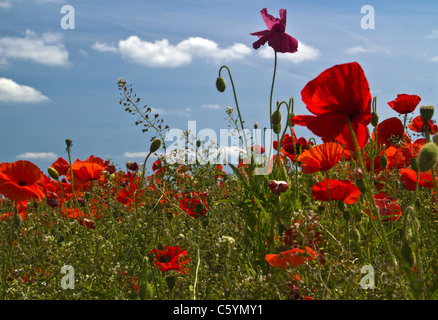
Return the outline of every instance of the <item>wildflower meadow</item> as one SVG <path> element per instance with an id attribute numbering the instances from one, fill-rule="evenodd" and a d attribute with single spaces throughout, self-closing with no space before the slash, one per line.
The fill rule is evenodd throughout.
<path id="1" fill-rule="evenodd" d="M 287 11 L 281 10 L 276 18 L 265 9 L 260 12 L 267 29 L 249 34 L 254 39 L 253 50 L 268 46 L 275 52 L 271 87 L 270 104 L 266 106 L 266 116 L 270 115 L 268 129 L 246 123 L 239 107 L 238 84 L 233 81 L 233 70 L 224 64 L 212 77 L 217 95 L 226 95 L 235 106 L 224 111 L 242 150 L 236 161 L 219 161 L 226 157 L 208 141 L 194 138 L 189 130 L 181 132 L 181 147 L 170 146 L 166 137 L 173 128 L 168 126 L 164 117 L 142 103 L 129 79 L 114 79 L 114 90 L 120 94 L 120 113 L 132 113 L 133 124 L 150 137 L 148 154 L 142 162 L 131 161 L 121 164 L 94 154 L 85 159 L 72 159 L 71 150 L 84 147 L 64 136 L 66 156 L 60 157 L 47 168 L 40 168 L 27 159 L 0 163 L 0 298 L 6 300 L 297 300 L 432 300 L 438 298 L 438 185 L 436 166 L 438 159 L 438 128 L 434 120 L 434 106 L 421 104 L 421 96 L 395 91 L 393 101 L 382 101 L 371 95 L 366 70 L 357 62 L 345 61 L 321 71 L 302 88 L 300 97 L 307 109 L 294 109 L 294 97 L 285 97 L 284 101 L 273 99 L 278 53 L 293 54 L 300 50 L 300 42 L 285 32 Z M 399 115 L 381 121 L 377 112 L 383 108 L 391 108 Z M 297 126 L 307 128 L 310 138 L 296 136 Z M 254 131 L 261 134 L 256 140 Z"/>

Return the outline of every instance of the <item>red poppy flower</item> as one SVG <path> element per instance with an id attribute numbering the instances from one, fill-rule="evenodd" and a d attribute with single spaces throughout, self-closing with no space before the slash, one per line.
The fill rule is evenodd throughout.
<path id="1" fill-rule="evenodd" d="M 412 120 L 412 123 L 408 125 L 409 129 L 410 129 L 415 132 L 422 133 L 424 132 L 424 121 L 421 115 L 416 117 Z M 428 125 L 429 123 L 428 130 L 429 128 L 429 133 L 433 135 L 434 134 L 438 132 L 438 126 L 435 124 L 430 120 L 429 119 Z"/>
<path id="2" fill-rule="evenodd" d="M 14 201 L 22 201 L 34 198 L 41 200 L 45 197 L 45 195 L 40 185 L 43 175 L 41 171 L 36 165 L 29 161 L 24 160 L 20 160 L 12 163 L 0 163 L 0 194 L 3 194 L 7 198 Z"/>
<path id="3" fill-rule="evenodd" d="M 403 94 L 398 94 L 396 99 L 387 103 L 394 110 L 400 114 L 405 114 L 410 113 L 414 111 L 421 100 L 420 96 L 415 95 Z"/>
<path id="4" fill-rule="evenodd" d="M 342 146 L 337 143 L 333 142 L 328 142 L 323 144 L 315 146 L 305 151 L 298 157 L 298 161 L 300 161 L 302 166 L 302 173 L 313 173 L 321 171 L 326 171 L 330 169 L 336 165 L 340 160 L 344 154 Z"/>
<path id="5" fill-rule="evenodd" d="M 312 188 L 312 195 L 314 199 L 322 201 L 337 200 L 344 202 L 346 204 L 354 204 L 359 200 L 361 193 L 357 186 L 349 180 L 343 180 L 329 179 L 329 183 L 330 191 L 328 188 L 327 181 L 325 178 L 323 181 L 315 184 Z"/>
<path id="6" fill-rule="evenodd" d="M 417 174 L 417 172 L 412 169 L 402 169 L 399 171 L 400 175 L 400 179 L 404 184 L 406 190 L 411 191 L 415 190 L 416 186 Z M 429 172 L 424 172 L 418 171 L 419 176 L 419 180 L 418 187 L 433 188 L 434 186 L 432 174 L 428 171 Z"/>
<path id="7" fill-rule="evenodd" d="M 281 145 L 281 149 L 280 152 L 284 155 L 288 157 L 292 162 L 296 161 L 295 157 L 300 155 L 308 146 L 313 146 L 313 142 L 309 142 L 303 137 L 297 138 L 293 129 L 292 130 L 293 137 L 286 133 L 283 138 Z M 278 141 L 273 141 L 273 148 L 278 151 Z"/>
<path id="8" fill-rule="evenodd" d="M 181 271 L 183 273 L 187 273 L 189 268 L 185 268 L 183 265 L 189 262 L 189 258 L 186 250 L 184 250 L 179 246 L 174 246 L 172 247 L 165 245 L 163 250 L 155 249 L 157 248 L 151 250 L 150 253 L 154 254 L 154 263 L 160 270 L 164 272 L 174 270 L 177 272 Z"/>
<path id="9" fill-rule="evenodd" d="M 371 121 L 371 95 L 368 82 L 361 67 L 357 62 L 353 62 L 334 66 L 324 71 L 316 78 L 308 83 L 301 92 L 303 102 L 305 103 L 307 108 L 314 116 L 302 116 L 298 115 L 291 119 L 292 123 L 299 125 L 304 125 L 316 135 L 322 138 L 323 142 L 333 141 L 337 141 L 345 145 L 348 150 L 354 150 L 354 144 L 350 132 L 347 121 L 349 119 L 357 140 L 360 149 L 368 142 L 369 134 L 367 128 Z"/>
<path id="10" fill-rule="evenodd" d="M 264 259 L 272 266 L 278 268 L 287 268 L 294 267 L 300 265 L 309 260 L 315 259 L 317 253 L 313 249 L 309 247 L 305 247 L 304 249 L 297 248 L 282 252 L 278 254 L 267 254 Z"/>
<path id="11" fill-rule="evenodd" d="M 377 141 L 379 145 L 385 144 L 387 147 L 399 144 L 402 140 L 405 134 L 404 131 L 404 127 L 400 119 L 396 117 L 392 117 L 385 120 L 379 123 L 376 128 L 377 134 Z"/>
<path id="12" fill-rule="evenodd" d="M 102 159 L 92 156 L 83 161 L 78 159 L 72 164 L 72 170 L 68 170 L 67 177 L 71 181 L 71 171 L 73 171 L 74 177 L 74 184 L 78 185 L 82 185 L 90 181 L 94 180 L 98 180 L 103 177 L 102 173 L 108 165 L 109 161 L 105 163 Z"/>
<path id="13" fill-rule="evenodd" d="M 61 157 L 56 160 L 56 161 L 52 163 L 51 167 L 55 169 L 58 172 L 59 176 L 65 176 L 70 168 L 70 166 L 68 162 L 64 159 Z"/>
<path id="14" fill-rule="evenodd" d="M 187 196 L 185 193 L 180 201 L 180 208 L 188 214 L 193 218 L 198 217 L 198 209 L 201 217 L 203 217 L 208 211 L 207 197 L 207 193 L 195 192 L 190 192 Z"/>
<path id="15" fill-rule="evenodd" d="M 388 194 L 384 193 L 381 193 L 373 195 L 374 200 L 379 209 L 379 214 L 382 218 L 382 221 L 395 221 L 400 218 L 402 213 L 400 205 L 397 203 L 395 198 L 391 198 Z M 368 209 L 366 209 L 367 214 L 368 213 Z"/>
<path id="16" fill-rule="evenodd" d="M 273 48 L 275 52 L 279 52 L 284 53 L 288 52 L 292 53 L 297 52 L 298 46 L 298 42 L 296 39 L 285 33 L 286 23 L 286 17 L 287 13 L 286 9 L 279 10 L 280 18 L 276 18 L 269 14 L 268 13 L 266 8 L 261 10 L 261 14 L 268 28 L 269 29 L 249 34 L 251 35 L 258 36 L 259 40 L 253 43 L 254 50 L 258 48 L 266 43 Z"/>

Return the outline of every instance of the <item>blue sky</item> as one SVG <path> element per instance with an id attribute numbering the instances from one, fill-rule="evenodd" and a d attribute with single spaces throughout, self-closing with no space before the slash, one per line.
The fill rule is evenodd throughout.
<path id="1" fill-rule="evenodd" d="M 309 114 L 301 100 L 300 92 L 306 83 L 332 65 L 356 61 L 360 63 L 369 82 L 372 95 L 376 95 L 378 112 L 381 120 L 398 115 L 386 104 L 401 93 L 416 94 L 422 98 L 420 105 L 438 105 L 438 6 L 432 1 L 376 1 L 270 0 L 210 1 L 204 0 L 120 1 L 0 0 L 0 162 L 12 162 L 20 159 L 31 160 L 44 171 L 58 157 L 67 158 L 64 139 L 73 139 L 72 158 L 84 160 L 91 155 L 108 158 L 123 168 L 126 161 L 142 163 L 149 148 L 149 135 L 141 132 L 141 127 L 134 125 L 136 118 L 126 112 L 119 104 L 120 97 L 116 82 L 124 77 L 144 103 L 155 110 L 171 128 L 187 129 L 189 121 L 196 121 L 197 129 L 210 128 L 217 131 L 228 128 L 226 106 L 235 107 L 231 86 L 222 94 L 216 90 L 215 83 L 219 68 L 224 64 L 230 68 L 237 91 L 237 95 L 243 118 L 250 129 L 257 120 L 262 128 L 269 121 L 269 97 L 274 62 L 271 48 L 266 46 L 254 51 L 251 44 L 257 39 L 249 33 L 266 29 L 259 10 L 266 7 L 269 13 L 277 17 L 279 9 L 287 9 L 286 32 L 300 41 L 299 53 L 279 55 L 274 100 L 282 101 L 294 97 L 296 114 Z M 360 12 L 363 5 L 373 5 L 375 17 L 375 29 L 361 29 L 361 20 L 365 14 Z M 64 4 L 74 7 L 75 29 L 63 29 L 60 23 L 65 14 L 60 12 Z M 311 137 L 312 133 L 303 127 L 296 127 L 297 136 Z"/>

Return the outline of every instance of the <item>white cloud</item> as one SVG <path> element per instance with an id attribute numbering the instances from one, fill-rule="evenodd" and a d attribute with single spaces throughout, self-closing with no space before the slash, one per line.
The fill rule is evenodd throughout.
<path id="1" fill-rule="evenodd" d="M 431 58 L 428 59 L 429 62 L 438 62 L 438 56 Z"/>
<path id="2" fill-rule="evenodd" d="M 123 157 L 130 158 L 144 158 L 146 157 L 148 153 L 146 152 L 125 152 L 123 155 Z"/>
<path id="3" fill-rule="evenodd" d="M 195 57 L 215 62 L 226 62 L 241 59 L 251 54 L 251 49 L 245 45 L 237 43 L 224 49 L 219 47 L 217 43 L 211 40 L 199 37 L 190 37 L 182 41 L 175 45 L 171 44 L 167 39 L 157 40 L 154 42 L 143 41 L 138 36 L 131 36 L 124 40 L 120 40 L 117 46 L 109 45 L 97 42 L 93 45 L 93 49 L 103 52 L 108 52 L 119 53 L 122 58 L 149 67 L 163 67 L 172 68 L 190 64 Z"/>
<path id="4" fill-rule="evenodd" d="M 38 153 L 30 152 L 25 152 L 25 153 L 17 155 L 16 157 L 22 159 L 32 159 L 51 160 L 55 160 L 59 157 L 54 153 L 50 152 L 42 152 Z"/>
<path id="5" fill-rule="evenodd" d="M 218 110 L 222 108 L 220 105 L 214 104 L 204 104 L 200 106 L 202 107 L 200 108 L 207 109 L 211 109 Z"/>
<path id="6" fill-rule="evenodd" d="M 7 63 L 7 60 L 12 59 L 29 60 L 49 66 L 65 66 L 69 65 L 68 56 L 70 55 L 61 42 L 61 35 L 58 33 L 45 33 L 39 36 L 34 32 L 27 29 L 23 38 L 13 37 L 6 37 L 0 38 L 0 53 L 2 56 L 3 64 Z"/>
<path id="7" fill-rule="evenodd" d="M 0 9 L 8 9 L 12 7 L 12 3 L 9 1 L 3 1 L 1 2 L 0 3 Z"/>
<path id="8" fill-rule="evenodd" d="M 366 49 L 361 46 L 354 46 L 356 47 L 352 47 L 346 50 L 347 55 L 348 54 L 352 54 L 361 53 L 367 52 L 367 49 Z"/>
<path id="9" fill-rule="evenodd" d="M 45 96 L 39 91 L 31 87 L 24 85 L 17 84 L 17 83 L 10 79 L 5 78 L 1 77 L 0 80 L 0 101 L 5 102 L 12 102 L 33 103 L 37 102 L 46 101 L 50 99 Z"/>
<path id="10" fill-rule="evenodd" d="M 431 39 L 438 39 L 438 30 L 436 29 L 432 30 L 426 37 L 426 38 Z"/>
<path id="11" fill-rule="evenodd" d="M 299 40 L 298 51 L 295 53 L 278 53 L 277 56 L 279 60 L 282 59 L 290 61 L 294 63 L 298 63 L 309 60 L 314 60 L 318 58 L 321 52 L 317 49 L 307 45 Z M 274 51 L 270 46 L 265 46 L 259 50 L 258 55 L 263 58 L 269 59 L 273 59 L 274 55 Z"/>

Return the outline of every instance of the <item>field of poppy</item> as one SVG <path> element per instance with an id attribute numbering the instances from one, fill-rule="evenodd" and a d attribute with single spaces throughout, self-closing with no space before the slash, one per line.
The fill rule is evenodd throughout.
<path id="1" fill-rule="evenodd" d="M 271 169 L 267 175 L 254 174 L 259 165 L 251 156 L 237 164 L 168 163 L 166 153 L 164 120 L 147 108 L 141 108 L 130 84 L 122 78 L 117 83 L 121 95 L 120 106 L 139 118 L 135 124 L 152 133 L 150 149 L 144 163 L 128 162 L 123 168 L 94 154 L 83 160 L 71 158 L 71 148 L 81 148 L 69 139 L 65 140 L 68 157 L 58 159 L 45 171 L 26 159 L 0 165 L 0 297 L 7 300 L 43 299 L 92 300 L 96 299 L 207 300 L 289 300 L 438 299 L 438 255 L 436 247 L 438 239 L 438 183 L 436 175 L 438 156 L 437 126 L 433 120 L 434 106 L 420 106 L 421 97 L 401 93 L 383 106 L 394 110 L 401 116 L 379 121 L 376 96 L 372 98 L 364 69 L 356 62 L 336 65 L 322 72 L 302 89 L 301 96 L 309 114 L 294 115 L 293 99 L 273 104 L 271 92 L 270 121 L 274 135 L 273 155 L 264 154 L 269 147 L 254 143 L 250 150 L 267 158 Z M 285 32 L 286 10 L 281 10 L 277 19 L 263 9 L 261 13 L 268 29 L 251 34 L 259 38 L 254 44 L 255 50 L 267 43 L 277 53 L 293 53 L 300 49 L 298 41 Z M 237 130 L 244 130 L 244 124 L 236 99 L 237 117 L 228 109 L 227 114 Z M 303 126 L 323 142 L 296 136 L 294 126 Z M 234 86 L 230 89 L 220 71 L 216 84 L 219 92 L 228 93 Z M 150 163 L 149 156 L 159 154 L 158 160 Z M 202 142 L 186 148 L 202 148 Z"/>

